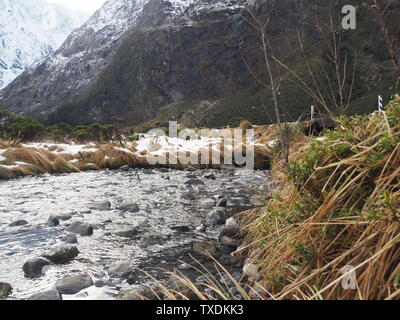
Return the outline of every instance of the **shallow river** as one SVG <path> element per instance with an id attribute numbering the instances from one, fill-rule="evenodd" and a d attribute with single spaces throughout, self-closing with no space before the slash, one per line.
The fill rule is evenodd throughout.
<path id="1" fill-rule="evenodd" d="M 173 252 L 176 257 L 195 241 L 218 238 L 218 228 L 211 228 L 206 232 L 196 231 L 196 227 L 204 223 L 205 216 L 215 207 L 218 197 L 226 197 L 229 201 L 228 205 L 233 211 L 240 207 L 251 207 L 259 196 L 263 195 L 269 182 L 265 172 L 238 170 L 213 171 L 216 180 L 203 178 L 204 171 L 189 172 L 185 171 L 177 171 L 161 172 L 157 170 L 138 170 L 140 181 L 135 172 L 109 171 L 89 172 L 66 175 L 31 177 L 8 181 L 0 181 L 0 282 L 8 282 L 14 287 L 11 298 L 24 299 L 33 294 L 51 289 L 57 281 L 78 271 L 89 273 L 94 280 L 108 280 L 107 285 L 84 290 L 89 294 L 80 299 L 110 299 L 121 290 L 130 287 L 127 283 L 119 279 L 109 280 L 106 270 L 109 266 L 117 262 L 128 262 L 135 266 L 146 266 L 146 261 L 158 261 L 160 267 L 170 268 L 170 262 L 165 256 L 171 257 Z M 54 246 L 62 243 L 61 239 L 67 234 L 66 228 L 75 221 L 83 221 L 91 224 L 96 228 L 92 237 L 78 237 L 79 256 L 69 264 L 49 266 L 42 277 L 33 280 L 25 278 L 22 268 L 25 261 L 45 254 Z M 147 222 L 141 229 L 141 237 L 149 232 L 164 236 L 162 243 L 156 245 L 138 246 L 139 239 L 130 239 L 122 238 L 114 234 L 122 226 L 132 224 L 138 221 Z M 57 227 L 49 227 L 46 223 L 51 215 L 71 215 L 71 219 L 64 221 Z M 127 201 L 138 203 L 140 211 L 133 213 L 125 213 L 115 208 Z M 89 209 L 96 202 L 109 200 L 112 205 L 110 210 L 102 211 Z M 190 186 L 186 183 L 192 179 L 191 175 L 197 176 L 205 184 Z M 8 227 L 11 222 L 24 219 L 30 224 L 19 227 Z M 190 232 L 178 232 L 172 228 L 179 226 L 190 227 Z M 184 194 L 192 194 L 195 200 L 185 200 Z M 64 299 L 77 299 L 77 296 L 63 296 Z"/>

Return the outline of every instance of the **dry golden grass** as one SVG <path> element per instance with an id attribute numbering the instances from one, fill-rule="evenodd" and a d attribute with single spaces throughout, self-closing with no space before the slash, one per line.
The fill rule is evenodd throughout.
<path id="1" fill-rule="evenodd" d="M 269 290 L 272 299 L 400 299 L 399 235 L 400 231 L 399 215 L 400 205 L 400 101 L 393 102 L 388 112 L 375 113 L 366 119 L 356 118 L 350 122 L 345 120 L 342 128 L 327 136 L 327 140 L 293 154 L 299 164 L 292 169 L 292 177 L 288 180 L 282 172 L 277 175 L 285 182 L 282 189 L 261 213 L 248 212 L 243 218 L 243 223 L 247 224 L 246 250 L 251 251 L 258 250 L 263 287 Z M 342 286 L 342 280 L 347 276 L 341 272 L 344 266 L 353 266 L 357 276 L 357 290 L 345 290 Z M 278 165 L 274 171 L 280 171 Z"/>
<path id="2" fill-rule="evenodd" d="M 289 171 L 278 163 L 274 168 L 274 175 L 280 179 L 281 190 L 274 194 L 265 207 L 247 211 L 240 216 L 245 238 L 243 246 L 236 252 L 251 258 L 252 263 L 257 263 L 261 280 L 249 285 L 259 296 L 251 295 L 247 285 L 237 284 L 243 299 L 300 300 L 400 300 L 400 97 L 389 105 L 387 112 L 377 112 L 366 118 L 340 119 L 341 125 L 334 131 L 326 134 L 325 140 L 307 142 L 308 138 L 299 136 L 292 146 L 292 163 Z M 197 298 L 207 300 L 232 298 L 228 292 L 221 290 L 220 280 L 210 277 L 205 286 L 197 285 L 179 273 L 177 277 L 184 285 L 179 290 L 160 284 L 161 292 L 170 299 L 187 299 L 195 294 Z M 346 288 L 348 273 L 342 271 L 349 266 L 356 276 L 355 289 Z"/>

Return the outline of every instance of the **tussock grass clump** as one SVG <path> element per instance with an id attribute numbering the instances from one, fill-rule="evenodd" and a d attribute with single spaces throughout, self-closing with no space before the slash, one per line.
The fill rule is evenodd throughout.
<path id="1" fill-rule="evenodd" d="M 93 164 L 101 169 L 109 168 L 110 169 L 118 169 L 125 165 L 132 167 L 130 168 L 139 167 L 144 167 L 149 166 L 145 158 L 136 155 L 128 150 L 124 151 L 120 149 L 116 149 L 113 145 L 101 145 L 96 152 L 84 152 L 80 153 L 79 157 L 79 165 L 82 169 L 88 164 Z"/>
<path id="2" fill-rule="evenodd" d="M 15 148 L 9 148 L 1 154 L 5 159 L 0 166 L 0 179 L 7 179 L 31 175 L 33 176 L 46 173 L 66 173 L 77 172 L 80 170 L 64 159 L 46 150 L 33 148 L 21 147 L 17 147 Z"/>
<path id="3" fill-rule="evenodd" d="M 396 99 L 384 111 L 376 112 L 369 116 L 338 119 L 339 127 L 333 131 L 326 132 L 323 141 L 313 141 L 302 151 L 297 153 L 286 176 L 286 182 L 281 193 L 276 194 L 261 214 L 249 213 L 243 217 L 243 222 L 248 223 L 245 250 L 258 251 L 258 264 L 262 278 L 261 282 L 274 299 L 400 299 L 400 260 L 400 99 Z M 356 274 L 356 286 L 354 290 L 344 288 L 343 283 L 349 275 L 342 271 L 350 267 Z"/>

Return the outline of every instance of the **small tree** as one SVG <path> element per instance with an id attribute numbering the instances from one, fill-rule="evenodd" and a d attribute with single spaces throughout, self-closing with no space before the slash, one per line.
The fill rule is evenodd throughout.
<path id="1" fill-rule="evenodd" d="M 400 88 L 400 53 L 398 49 L 398 46 L 400 42 L 400 29 L 398 32 L 398 40 L 393 36 L 390 31 L 387 22 L 387 18 L 392 1 L 390 0 L 372 0 L 372 3 L 375 10 L 376 19 L 377 21 L 390 57 L 393 63 L 394 69 L 397 74 L 397 81 L 396 85 L 399 90 Z"/>
<path id="2" fill-rule="evenodd" d="M 272 99 L 278 127 L 282 156 L 286 167 L 289 168 L 289 147 L 287 131 L 288 132 L 286 121 L 283 125 L 282 122 L 278 97 L 281 84 L 280 66 L 275 58 L 274 52 L 271 44 L 269 35 L 270 19 L 270 13 L 269 11 L 264 19 L 260 18 L 253 12 L 251 8 L 247 8 L 247 12 L 250 18 L 245 17 L 245 19 L 257 32 L 259 37 L 259 41 L 258 45 L 260 50 L 267 74 L 267 78 L 263 79 L 252 69 L 248 63 L 245 64 L 257 82 L 266 89 L 272 91 Z"/>
<path id="3" fill-rule="evenodd" d="M 8 111 L 4 110 L 0 110 L 0 139 L 5 139 L 5 131 L 6 123 L 9 118 L 11 114 Z"/>
<path id="4" fill-rule="evenodd" d="M 112 120 L 114 124 L 114 128 L 115 130 L 116 136 L 121 146 L 125 146 L 124 145 L 122 141 L 122 137 L 120 133 L 120 129 L 122 128 L 123 120 L 123 119 L 117 116 L 114 116 L 110 119 Z"/>
<path id="5" fill-rule="evenodd" d="M 93 123 L 95 124 L 91 124 L 88 130 L 91 136 L 96 140 L 97 144 L 101 144 L 103 136 L 103 132 L 104 128 L 101 124 L 97 123 Z"/>

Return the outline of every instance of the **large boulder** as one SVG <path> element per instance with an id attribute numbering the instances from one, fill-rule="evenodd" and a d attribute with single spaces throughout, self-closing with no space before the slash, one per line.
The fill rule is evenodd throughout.
<path id="1" fill-rule="evenodd" d="M 61 294 L 65 294 L 72 295 L 77 293 L 86 288 L 93 286 L 93 282 L 90 276 L 86 273 L 81 273 L 75 275 L 69 276 L 57 282 L 55 287 Z"/>
<path id="2" fill-rule="evenodd" d="M 6 283 L 0 282 L 0 299 L 3 299 L 10 295 L 12 291 L 12 286 L 8 283 Z"/>
<path id="3" fill-rule="evenodd" d="M 29 260 L 25 262 L 22 268 L 26 277 L 29 278 L 35 278 L 40 276 L 43 274 L 42 270 L 44 266 L 51 265 L 51 261 L 41 257 L 37 258 L 34 258 Z"/>
<path id="4" fill-rule="evenodd" d="M 28 300 L 39 301 L 58 301 L 62 300 L 62 297 L 60 293 L 56 288 L 50 290 L 35 294 L 29 297 Z"/>
<path id="5" fill-rule="evenodd" d="M 67 231 L 77 234 L 83 237 L 93 235 L 93 231 L 94 229 L 92 225 L 82 222 L 78 221 L 73 223 L 67 228 Z"/>
<path id="6" fill-rule="evenodd" d="M 51 261 L 52 263 L 57 264 L 64 264 L 69 262 L 79 255 L 79 251 L 77 247 L 69 244 L 65 244 L 56 247 L 51 250 L 49 254 L 43 255 L 43 257 Z"/>

